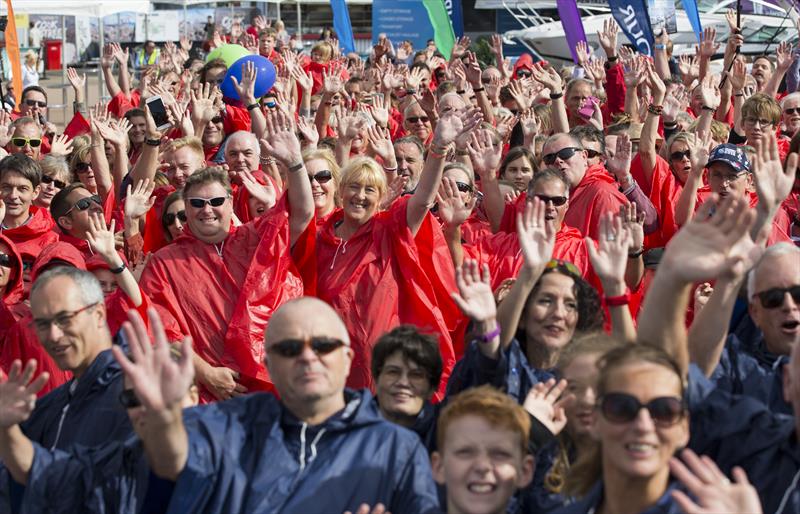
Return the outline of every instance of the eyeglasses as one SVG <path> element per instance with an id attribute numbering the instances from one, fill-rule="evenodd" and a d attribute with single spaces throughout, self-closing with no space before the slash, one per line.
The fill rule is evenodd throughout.
<path id="1" fill-rule="evenodd" d="M 31 148 L 36 148 L 40 146 L 42 141 L 41 138 L 30 138 L 18 137 L 14 137 L 10 140 L 15 146 L 21 148 L 27 146 L 25 145 L 30 145 Z"/>
<path id="2" fill-rule="evenodd" d="M 211 120 L 212 123 L 217 124 L 223 123 L 223 117 L 220 115 L 213 117 Z"/>
<path id="3" fill-rule="evenodd" d="M 456 186 L 458 190 L 459 191 L 463 193 L 472 193 L 473 191 L 473 186 L 467 183 L 460 182 L 456 182 Z"/>
<path id="4" fill-rule="evenodd" d="M 125 389 L 120 392 L 118 397 L 119 403 L 126 409 L 131 409 L 139 407 L 142 405 L 139 399 L 136 395 L 134 389 Z"/>
<path id="5" fill-rule="evenodd" d="M 59 329 L 64 330 L 70 326 L 74 318 L 81 313 L 98 305 L 98 301 L 75 311 L 69 312 L 63 312 L 52 318 L 48 319 L 34 319 L 30 324 L 37 332 L 42 333 L 48 331 L 51 325 L 55 324 Z"/>
<path id="6" fill-rule="evenodd" d="M 83 198 L 77 201 L 64 215 L 65 216 L 72 212 L 75 208 L 80 211 L 84 211 L 90 208 L 94 204 L 98 205 L 102 205 L 102 199 L 97 195 L 87 197 Z"/>
<path id="7" fill-rule="evenodd" d="M 413 116 L 415 117 L 410 117 L 406 118 L 409 123 L 411 124 L 415 124 L 420 122 L 423 123 L 428 123 L 429 119 L 427 116 Z"/>
<path id="8" fill-rule="evenodd" d="M 14 260 L 12 256 L 7 254 L 0 253 L 0 266 L 7 267 L 12 267 L 14 264 Z"/>
<path id="9" fill-rule="evenodd" d="M 41 178 L 42 183 L 47 184 L 53 183 L 57 189 L 62 189 L 66 187 L 66 183 L 55 179 L 51 177 L 46 175 L 42 175 L 42 180 Z"/>
<path id="10" fill-rule="evenodd" d="M 670 159 L 673 160 L 680 160 L 684 158 L 690 158 L 691 154 L 690 150 L 685 150 L 687 151 L 679 152 L 681 151 L 672 152 L 670 155 Z"/>
<path id="11" fill-rule="evenodd" d="M 185 210 L 181 210 L 176 213 L 169 213 L 165 214 L 164 219 L 166 226 L 170 226 L 174 224 L 177 218 L 183 223 L 187 223 L 187 218 Z"/>
<path id="12" fill-rule="evenodd" d="M 800 114 L 800 107 L 797 107 L 793 108 L 788 108 L 783 111 L 784 114 L 792 115 L 795 114 Z"/>
<path id="13" fill-rule="evenodd" d="M 390 383 L 395 383 L 402 378 L 404 374 L 404 370 L 398 366 L 386 365 L 379 373 L 380 379 L 385 379 Z M 428 375 L 422 368 L 417 368 L 415 369 L 408 369 L 405 373 L 410 383 L 417 385 L 421 385 L 430 380 Z"/>
<path id="14" fill-rule="evenodd" d="M 748 117 L 743 120 L 747 123 L 754 126 L 758 124 L 763 127 L 769 126 L 773 124 L 773 122 L 769 120 L 757 118 Z"/>
<path id="15" fill-rule="evenodd" d="M 575 277 L 581 277 L 582 273 L 573 263 L 559 259 L 551 259 L 545 266 L 545 270 L 555 270 L 559 271 L 564 272 Z"/>
<path id="16" fill-rule="evenodd" d="M 561 159 L 563 162 L 570 159 L 578 152 L 582 150 L 580 148 L 572 147 L 566 147 L 554 153 L 547 154 L 543 156 L 543 160 L 546 164 L 550 165 L 555 163 L 556 158 Z"/>
<path id="17" fill-rule="evenodd" d="M 298 356 L 308 347 L 318 356 L 327 355 L 347 344 L 338 339 L 321 336 L 319 337 L 313 337 L 305 339 L 287 339 L 274 343 L 267 348 L 267 353 L 272 353 L 284 358 L 294 358 Z"/>
<path id="18" fill-rule="evenodd" d="M 47 102 L 37 101 L 29 99 L 25 99 L 25 104 L 30 107 L 34 107 L 37 106 L 41 108 L 43 108 L 47 107 Z"/>
<path id="19" fill-rule="evenodd" d="M 524 69 L 520 69 L 518 70 L 517 71 L 517 76 L 521 78 L 526 78 L 531 76 L 532 72 L 528 70 Z"/>
<path id="20" fill-rule="evenodd" d="M 785 294 L 789 293 L 795 303 L 800 303 L 800 285 L 794 285 L 786 288 L 772 288 L 756 294 L 758 297 L 763 307 L 767 309 L 774 309 L 783 305 Z"/>
<path id="21" fill-rule="evenodd" d="M 75 168 L 76 172 L 80 173 L 84 173 L 88 171 L 91 166 L 91 163 L 83 162 L 79 162 L 75 164 Z"/>
<path id="22" fill-rule="evenodd" d="M 324 184 L 328 182 L 332 179 L 332 172 L 329 170 L 323 170 L 315 174 L 309 174 L 308 176 L 310 182 L 316 181 L 320 185 Z"/>
<path id="23" fill-rule="evenodd" d="M 708 177 L 710 182 L 720 183 L 721 184 L 726 183 L 730 184 L 736 181 L 740 178 L 748 174 L 748 172 L 744 171 L 739 173 L 733 174 L 726 174 L 724 175 L 717 172 L 713 172 L 709 173 Z"/>
<path id="24" fill-rule="evenodd" d="M 660 397 L 652 400 L 646 404 L 642 404 L 636 397 L 622 393 L 610 393 L 601 397 L 599 401 L 600 411 L 607 420 L 616 424 L 630 423 L 635 420 L 642 408 L 647 409 L 654 423 L 659 426 L 669 426 L 673 425 L 682 419 L 685 413 L 685 402 L 679 397 Z"/>
<path id="25" fill-rule="evenodd" d="M 604 155 L 603 154 L 602 152 L 587 148 L 585 150 L 587 153 L 588 158 L 592 158 L 600 156 Z"/>
<path id="26" fill-rule="evenodd" d="M 196 197 L 188 198 L 189 204 L 193 207 L 198 209 L 202 209 L 207 204 L 213 207 L 219 207 L 224 204 L 228 197 L 226 195 L 221 197 L 216 197 L 208 199 Z"/>
<path id="27" fill-rule="evenodd" d="M 568 199 L 566 196 L 549 196 L 541 194 L 535 194 L 534 196 L 539 199 L 546 204 L 552 202 L 553 205 L 557 207 L 562 206 L 567 203 Z"/>

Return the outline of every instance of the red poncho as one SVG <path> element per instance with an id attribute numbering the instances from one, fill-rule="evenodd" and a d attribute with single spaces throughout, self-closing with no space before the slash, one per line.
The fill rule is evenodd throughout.
<path id="1" fill-rule="evenodd" d="M 650 183 L 647 181 L 642 166 L 640 154 L 636 153 L 631 163 L 630 172 L 645 195 L 647 195 L 657 212 L 659 224 L 659 230 L 645 236 L 645 249 L 661 247 L 665 246 L 669 240 L 678 230 L 674 212 L 682 187 L 671 171 L 667 162 L 657 155 Z"/>
<path id="2" fill-rule="evenodd" d="M 784 209 L 778 209 L 772 224 L 771 231 L 766 244 L 768 246 L 781 242 L 792 242 L 789 233 L 791 221 Z M 709 186 L 704 186 L 698 189 L 695 206 L 696 212 L 700 205 L 706 201 L 712 192 Z M 758 201 L 758 197 L 755 192 L 747 191 L 745 193 L 749 201 L 750 208 L 756 208 Z"/>
<path id="3" fill-rule="evenodd" d="M 59 240 L 58 234 L 53 231 L 55 223 L 49 212 L 45 209 L 32 205 L 29 212 L 31 216 L 26 224 L 15 228 L 3 229 L 2 234 L 15 244 L 19 253 L 36 258 L 45 247 Z"/>
<path id="4" fill-rule="evenodd" d="M 141 277 L 140 286 L 152 302 L 165 308 L 176 320 L 183 334 L 192 336 L 195 352 L 213 367 L 227 367 L 241 374 L 238 381 L 250 391 L 273 390 L 264 363 L 264 331 L 273 312 L 285 302 L 303 295 L 303 284 L 292 257 L 289 227 L 288 201 L 284 199 L 258 219 L 238 227 L 232 227 L 227 238 L 219 245 L 208 244 L 197 239 L 188 227 L 178 239 L 153 254 Z M 298 241 L 314 236 L 315 226 L 312 222 Z M 201 387 L 201 399 L 206 402 L 216 400 L 210 392 Z"/>
<path id="5" fill-rule="evenodd" d="M 352 388 L 372 387 L 373 381 L 370 371 L 371 352 L 376 340 L 387 331 L 406 323 L 418 326 L 421 330 L 438 335 L 444 370 L 441 384 L 445 384 L 455 361 L 451 332 L 456 330 L 459 317 L 446 293 L 455 291 L 452 264 L 438 223 L 429 214 L 415 237 L 408 228 L 406 214 L 409 196 L 394 201 L 389 211 L 379 212 L 346 241 L 335 235 L 335 226 L 344 216 L 343 211 L 337 209 L 320 230 L 317 239 L 317 295 L 337 310 L 347 326 L 355 356 L 347 383 Z"/>

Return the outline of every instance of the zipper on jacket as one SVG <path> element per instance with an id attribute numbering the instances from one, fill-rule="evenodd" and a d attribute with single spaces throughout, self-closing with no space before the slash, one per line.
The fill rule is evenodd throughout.
<path id="1" fill-rule="evenodd" d="M 57 444 L 59 440 L 63 425 L 64 420 L 68 411 L 70 404 L 68 403 L 63 407 L 59 421 L 56 436 L 52 446 L 50 449 L 52 451 L 56 449 Z"/>

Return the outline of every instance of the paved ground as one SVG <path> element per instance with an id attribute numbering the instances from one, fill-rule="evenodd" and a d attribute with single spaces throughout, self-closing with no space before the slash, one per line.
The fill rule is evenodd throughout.
<path id="1" fill-rule="evenodd" d="M 61 130 L 72 117 L 72 104 L 75 98 L 73 90 L 68 81 L 62 78 L 62 70 L 47 71 L 46 79 L 40 79 L 40 85 L 46 89 L 48 94 L 49 113 L 48 118 Z M 97 102 L 100 95 L 97 69 L 92 68 L 83 70 L 86 74 L 86 86 L 84 90 L 88 100 L 87 105 L 91 105 Z M 104 87 L 105 102 L 109 101 L 108 94 Z"/>

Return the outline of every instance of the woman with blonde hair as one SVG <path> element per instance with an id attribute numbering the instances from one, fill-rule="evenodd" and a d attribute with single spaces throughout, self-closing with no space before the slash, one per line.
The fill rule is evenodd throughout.
<path id="1" fill-rule="evenodd" d="M 22 66 L 22 87 L 24 89 L 30 86 L 39 85 L 38 62 L 38 54 L 32 50 L 28 50 L 24 55 L 24 62 Z"/>
<path id="2" fill-rule="evenodd" d="M 337 192 L 340 179 L 340 169 L 332 152 L 326 149 L 305 150 L 303 157 L 311 185 L 318 225 L 322 225 L 339 205 Z"/>

